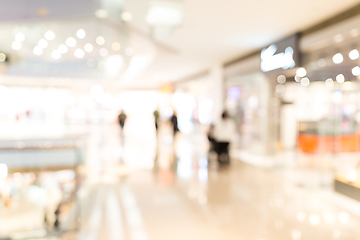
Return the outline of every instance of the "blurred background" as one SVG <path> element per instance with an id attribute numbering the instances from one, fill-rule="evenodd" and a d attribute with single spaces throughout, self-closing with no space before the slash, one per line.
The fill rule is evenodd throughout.
<path id="1" fill-rule="evenodd" d="M 253 1 L 217 0 L 210 1 L 168 0 L 16 0 L 0 1 L 0 240 L 25 239 L 131 240 L 194 239 L 244 239 L 248 240 L 315 239 L 360 240 L 360 205 L 360 2 L 356 0 L 257 0 Z"/>

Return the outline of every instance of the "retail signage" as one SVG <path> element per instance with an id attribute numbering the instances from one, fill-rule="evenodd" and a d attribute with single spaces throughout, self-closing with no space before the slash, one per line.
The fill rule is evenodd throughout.
<path id="1" fill-rule="evenodd" d="M 281 68 L 285 70 L 291 68 L 295 67 L 295 62 L 293 57 L 294 53 L 294 51 L 292 47 L 287 47 L 284 52 L 279 53 L 275 54 L 277 50 L 277 46 L 274 44 L 267 48 L 263 49 L 261 53 L 261 70 L 265 72 L 266 72 Z"/>
<path id="2" fill-rule="evenodd" d="M 281 69 L 286 70 L 294 67 L 298 64 L 298 60 L 299 56 L 297 42 L 298 44 L 298 35 L 294 35 L 281 41 L 273 44 L 266 48 L 261 51 L 261 70 L 264 72 L 269 72 L 277 69 Z"/>

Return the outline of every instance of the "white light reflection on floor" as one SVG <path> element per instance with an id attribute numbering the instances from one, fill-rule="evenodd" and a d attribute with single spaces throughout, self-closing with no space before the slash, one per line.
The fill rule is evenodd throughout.
<path id="1" fill-rule="evenodd" d="M 120 194 L 123 206 L 124 206 L 125 215 L 128 226 L 129 226 L 130 236 L 132 240 L 148 240 L 148 237 L 143 225 L 143 221 L 140 210 L 136 202 L 135 196 L 133 194 L 127 186 L 123 186 L 120 190 Z"/>

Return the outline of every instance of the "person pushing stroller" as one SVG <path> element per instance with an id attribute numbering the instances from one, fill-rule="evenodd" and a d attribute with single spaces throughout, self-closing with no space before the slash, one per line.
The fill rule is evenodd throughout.
<path id="1" fill-rule="evenodd" d="M 230 165 L 229 147 L 229 145 L 233 137 L 236 132 L 236 127 L 234 121 L 230 118 L 229 118 L 228 114 L 225 110 L 221 117 L 220 121 L 219 121 L 210 127 L 208 138 L 211 144 L 211 146 L 210 150 L 214 150 L 216 152 L 219 165 L 220 166 Z"/>

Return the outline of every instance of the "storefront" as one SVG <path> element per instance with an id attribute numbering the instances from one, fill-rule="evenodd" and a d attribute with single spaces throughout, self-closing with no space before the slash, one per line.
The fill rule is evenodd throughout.
<path id="1" fill-rule="evenodd" d="M 360 171 L 359 166 L 360 160 L 360 84 L 359 80 L 360 70 L 359 53 L 360 31 L 359 27 L 360 17 L 357 16 L 316 33 L 304 36 L 302 40 L 303 64 L 306 71 L 306 76 L 298 79 L 300 84 L 296 96 L 297 119 L 299 123 L 298 148 L 301 153 L 315 156 L 319 159 L 326 160 L 329 171 L 335 172 L 335 189 L 340 192 L 360 201 Z"/>
<path id="2" fill-rule="evenodd" d="M 239 147 L 253 153 L 271 155 L 275 154 L 279 150 L 286 148 L 294 148 L 296 144 L 296 130 L 292 127 L 296 125 L 296 121 L 292 116 L 293 110 L 292 105 L 287 102 L 282 100 L 285 94 L 285 87 L 293 83 L 296 70 L 300 65 L 300 55 L 298 45 L 299 35 L 296 34 L 263 49 L 261 53 L 250 56 L 236 63 L 225 66 L 225 75 L 226 107 L 237 123 L 239 134 L 241 139 L 241 143 Z"/>

